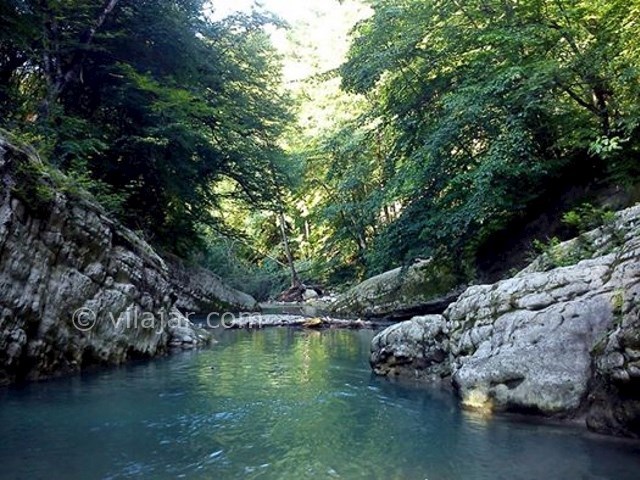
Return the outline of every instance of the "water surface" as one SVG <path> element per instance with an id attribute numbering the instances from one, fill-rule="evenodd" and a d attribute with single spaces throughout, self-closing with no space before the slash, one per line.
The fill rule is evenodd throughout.
<path id="1" fill-rule="evenodd" d="M 424 391 L 373 377 L 366 362 L 372 333 L 348 331 L 307 332 L 298 330 L 273 329 L 253 332 L 224 332 L 216 347 L 132 366 L 0 391 L 0 478 L 25 479 L 165 479 L 174 478 L 211 479 L 303 479 L 307 478 L 468 480 L 553 480 L 640 479 L 640 444 L 586 435 L 578 429 L 521 423 L 507 418 L 485 418 L 462 412 L 448 394 Z"/>

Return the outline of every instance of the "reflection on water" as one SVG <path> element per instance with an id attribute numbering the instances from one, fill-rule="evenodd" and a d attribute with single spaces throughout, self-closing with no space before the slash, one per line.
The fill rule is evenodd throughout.
<path id="1" fill-rule="evenodd" d="M 505 419 L 483 417 L 462 412 L 447 392 L 429 392 L 391 383 L 371 376 L 367 361 L 371 332 L 344 331 L 308 332 L 282 329 L 224 332 L 219 344 L 207 351 L 188 353 L 136 366 L 0 391 L 0 478 L 102 478 L 111 479 L 134 478 L 259 478 L 272 479 L 337 478 L 426 479 L 433 480 L 532 479 L 637 479 L 640 466 L 639 444 L 590 437 L 577 430 L 513 422 Z"/>

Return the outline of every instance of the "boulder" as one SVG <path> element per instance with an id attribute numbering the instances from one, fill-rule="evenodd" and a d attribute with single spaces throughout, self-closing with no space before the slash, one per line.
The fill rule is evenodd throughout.
<path id="1" fill-rule="evenodd" d="M 397 320 L 406 319 L 419 314 L 441 313 L 462 291 L 448 267 L 432 260 L 418 260 L 408 267 L 400 267 L 368 279 L 352 288 L 337 298 L 329 307 L 331 312 L 338 316 L 350 317 L 381 318 Z"/>
<path id="2" fill-rule="evenodd" d="M 175 307 L 171 310 L 171 319 L 168 326 L 168 330 L 170 339 L 168 343 L 171 348 L 186 349 L 192 349 L 212 342 L 213 341 L 209 332 L 201 328 L 196 326 Z"/>
<path id="3" fill-rule="evenodd" d="M 427 315 L 429 316 L 416 317 L 409 321 L 398 323 L 384 330 L 375 336 L 372 342 L 371 364 L 378 375 L 386 375 L 403 376 L 411 378 L 426 378 L 432 380 L 439 380 L 451 374 L 450 365 L 447 360 L 449 355 L 449 346 L 446 334 L 446 321 L 442 315 Z"/>
<path id="4" fill-rule="evenodd" d="M 488 286 L 471 288 L 445 312 L 450 332 L 453 380 L 464 402 L 485 394 L 495 409 L 540 412 L 546 414 L 565 413 L 577 410 L 585 396 L 592 373 L 591 351 L 613 325 L 614 316 L 612 298 L 616 290 L 614 285 L 605 286 L 613 259 L 609 257 L 586 261 L 577 266 L 557 269 L 547 273 L 534 273 Z"/>
<path id="5" fill-rule="evenodd" d="M 302 292 L 302 297 L 304 301 L 308 301 L 317 299 L 321 296 L 313 289 L 305 289 L 303 293 Z"/>
<path id="6" fill-rule="evenodd" d="M 493 284 L 470 287 L 438 317 L 418 317 L 383 331 L 373 340 L 371 360 L 375 373 L 408 376 L 431 380 L 448 374 L 464 405 L 474 408 L 570 417 L 586 412 L 587 425 L 595 431 L 631 436 L 640 436 L 640 252 L 640 206 L 618 213 L 614 223 L 558 247 L 578 258 L 572 250 L 579 247 L 583 259 L 572 265 L 554 268 L 542 257 L 514 277 Z"/>

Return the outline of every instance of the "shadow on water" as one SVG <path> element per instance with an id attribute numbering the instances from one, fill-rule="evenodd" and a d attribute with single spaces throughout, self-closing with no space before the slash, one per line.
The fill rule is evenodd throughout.
<path id="1" fill-rule="evenodd" d="M 576 429 L 512 421 L 508 418 L 481 417 L 460 410 L 451 394 L 439 389 L 423 390 L 372 376 L 367 362 L 372 332 L 333 330 L 320 332 L 285 329 L 260 330 L 218 332 L 220 342 L 212 349 L 182 354 L 139 365 L 1 391 L 0 396 L 0 478 L 196 478 L 261 478 L 272 479 L 337 478 L 423 479 L 436 480 L 465 479 L 589 479 L 636 479 L 640 466 L 640 445 L 591 437 Z"/>

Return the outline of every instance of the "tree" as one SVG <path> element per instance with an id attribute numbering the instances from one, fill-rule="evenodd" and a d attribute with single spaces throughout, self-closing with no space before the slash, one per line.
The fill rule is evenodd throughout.
<path id="1" fill-rule="evenodd" d="M 85 20 L 86 24 L 80 27 L 81 31 L 74 43 L 70 45 L 68 39 L 62 38 L 66 29 L 59 24 L 59 20 L 65 17 L 64 5 L 51 2 L 40 2 L 44 19 L 44 45 L 41 62 L 46 83 L 46 94 L 40 106 L 38 115 L 44 120 L 48 117 L 51 105 L 57 101 L 69 84 L 77 80 L 81 72 L 87 49 L 91 46 L 96 34 L 117 5 L 120 0 L 107 0 L 99 8 L 95 14 L 95 19 Z M 76 8 L 83 6 L 75 4 Z"/>
<path id="2" fill-rule="evenodd" d="M 371 2 L 376 14 L 358 25 L 348 61 L 342 68 L 344 89 L 373 98 L 371 111 L 388 128 L 395 174 L 386 191 L 404 207 L 400 218 L 377 236 L 372 253 L 379 269 L 419 254 L 434 254 L 445 248 L 454 259 L 473 259 L 474 251 L 483 240 L 525 212 L 532 201 L 544 194 L 547 185 L 562 176 L 567 180 L 576 169 L 591 165 L 593 178 L 610 168 L 601 157 L 587 154 L 604 137 L 623 147 L 625 156 L 637 158 L 638 136 L 636 106 L 640 98 L 638 87 L 637 39 L 629 35 L 639 2 L 543 0 L 509 1 L 379 0 Z"/>
<path id="3" fill-rule="evenodd" d="M 258 12 L 230 17 L 214 23 L 203 14 L 204 0 L 95 1 L 79 0 L 60 2 L 33 0 L 3 4 L 9 24 L 21 26 L 9 36 L 1 61 L 2 127 L 21 132 L 39 144 L 43 153 L 65 171 L 76 176 L 90 176 L 89 186 L 107 187 L 125 202 L 120 207 L 121 218 L 130 226 L 145 233 L 156 245 L 186 256 L 200 240 L 205 226 L 225 231 L 218 212 L 224 194 L 259 207 L 268 204 L 277 193 L 275 184 L 264 177 L 274 157 L 282 154 L 276 140 L 289 118 L 288 101 L 281 89 L 279 60 L 263 27 L 268 24 L 278 24 L 277 18 Z M 223 181 L 234 187 L 222 195 L 215 186 Z M 37 124 L 32 121 L 38 111 L 47 112 Z"/>

